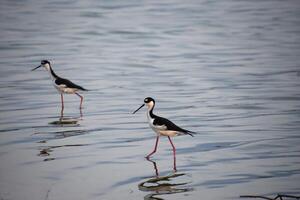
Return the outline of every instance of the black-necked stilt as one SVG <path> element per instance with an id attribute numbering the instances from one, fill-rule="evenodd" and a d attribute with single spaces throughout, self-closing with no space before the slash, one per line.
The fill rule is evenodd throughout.
<path id="1" fill-rule="evenodd" d="M 153 114 L 153 110 L 155 105 L 155 101 L 152 97 L 148 97 L 144 99 L 144 104 L 142 105 L 136 110 L 132 113 L 134 114 L 139 110 L 146 104 L 148 108 L 147 112 L 147 116 L 150 127 L 157 133 L 157 136 L 155 145 L 154 149 L 151 153 L 146 156 L 148 160 L 150 156 L 156 152 L 159 139 L 160 136 L 167 136 L 171 144 L 173 149 L 174 163 L 175 165 L 175 161 L 176 149 L 170 137 L 176 136 L 179 135 L 188 135 L 193 136 L 192 133 L 196 133 L 179 127 L 169 120 L 165 118 L 160 117 Z"/>
<path id="2" fill-rule="evenodd" d="M 62 113 L 64 108 L 63 93 L 70 94 L 76 94 L 81 99 L 80 102 L 80 109 L 82 108 L 83 96 L 82 96 L 77 92 L 80 91 L 87 91 L 86 89 L 80 86 L 75 84 L 69 80 L 67 79 L 62 78 L 56 75 L 51 66 L 50 62 L 47 60 L 42 60 L 40 65 L 32 70 L 33 71 L 41 67 L 44 67 L 49 73 L 52 79 L 53 84 L 54 86 L 58 91 L 61 95 L 62 111 Z"/>

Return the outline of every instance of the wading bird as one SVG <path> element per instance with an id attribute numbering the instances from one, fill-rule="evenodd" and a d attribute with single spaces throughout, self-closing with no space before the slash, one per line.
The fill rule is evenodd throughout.
<path id="1" fill-rule="evenodd" d="M 63 113 L 64 106 L 63 93 L 70 94 L 76 94 L 79 98 L 80 96 L 80 109 L 82 108 L 83 98 L 78 92 L 81 91 L 87 91 L 86 89 L 74 83 L 67 79 L 62 78 L 57 75 L 56 74 L 53 70 L 49 61 L 47 60 L 42 60 L 40 65 L 32 70 L 33 71 L 41 67 L 43 67 L 49 72 L 51 79 L 52 77 L 52 82 L 55 88 L 57 89 L 61 96 L 61 102 L 62 108 L 61 113 Z"/>
<path id="2" fill-rule="evenodd" d="M 173 151 L 174 161 L 174 165 L 176 162 L 176 158 L 175 160 L 176 154 L 176 149 L 170 137 L 176 136 L 179 135 L 187 135 L 194 136 L 191 134 L 195 133 L 194 134 L 196 133 L 179 127 L 169 120 L 165 118 L 157 116 L 158 115 L 153 114 L 153 110 L 155 106 L 155 101 L 152 97 L 148 97 L 144 99 L 144 104 L 142 105 L 136 110 L 132 113 L 134 114 L 144 106 L 147 105 L 148 109 L 147 110 L 147 114 L 148 122 L 153 131 L 157 133 L 156 141 L 154 149 L 151 153 L 146 156 L 147 159 L 156 152 L 158 144 L 159 138 L 161 136 L 167 136 L 171 145 L 172 145 Z"/>

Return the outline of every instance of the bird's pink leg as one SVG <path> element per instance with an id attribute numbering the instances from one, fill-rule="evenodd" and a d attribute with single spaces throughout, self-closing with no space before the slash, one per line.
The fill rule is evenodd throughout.
<path id="1" fill-rule="evenodd" d="M 82 108 L 83 96 L 79 95 L 81 94 L 75 93 L 76 95 L 80 97 L 81 101 L 80 99 L 80 110 Z"/>
<path id="2" fill-rule="evenodd" d="M 61 120 L 63 118 L 64 104 L 63 95 L 61 92 Z"/>
<path id="3" fill-rule="evenodd" d="M 64 108 L 64 103 L 63 94 L 61 92 L 61 103 L 62 107 L 61 105 L 62 111 Z"/>
<path id="4" fill-rule="evenodd" d="M 159 138 L 159 136 L 157 136 L 154 150 L 149 154 L 145 157 L 148 159 L 149 159 L 149 157 L 155 153 L 157 149 Z"/>
<path id="5" fill-rule="evenodd" d="M 173 143 L 172 142 L 171 138 L 168 136 L 168 138 L 172 146 L 173 150 L 173 157 L 174 161 L 173 165 L 174 163 L 173 168 L 176 172 L 177 171 L 176 166 L 176 149 Z"/>

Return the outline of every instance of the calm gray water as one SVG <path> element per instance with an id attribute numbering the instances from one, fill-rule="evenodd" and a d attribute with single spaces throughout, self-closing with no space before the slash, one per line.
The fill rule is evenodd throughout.
<path id="1" fill-rule="evenodd" d="M 278 193 L 300 195 L 300 7 L 299 0 L 252 0 L 206 1 L 202 0 L 180 1 L 88 1 L 66 0 L 62 1 L 12 0 L 2 0 L 0 4 L 0 112 L 0 200 L 83 199 L 240 199 L 239 195 L 261 195 L 274 196 Z M 177 172 L 173 172 L 173 160 L 171 147 L 166 138 L 161 139 L 158 151 L 149 162 L 144 158 L 153 148 L 156 134 L 148 127 L 144 108 L 134 115 L 130 114 L 141 104 L 147 95 L 156 99 L 156 113 L 170 119 L 180 126 L 198 132 L 194 138 L 187 136 L 173 138 L 177 149 Z M 91 90 L 84 94 L 84 108 L 80 117 L 79 98 L 75 95 L 66 95 L 64 117 L 75 123 L 61 125 L 56 123 L 60 116 L 60 97 L 53 87 L 46 71 L 42 69 L 31 72 L 32 68 L 38 66 L 41 59 L 49 59 L 56 73 Z"/>

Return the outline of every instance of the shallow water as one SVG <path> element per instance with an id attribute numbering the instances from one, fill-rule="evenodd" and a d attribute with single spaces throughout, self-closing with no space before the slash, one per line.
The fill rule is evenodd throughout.
<path id="1" fill-rule="evenodd" d="M 238 199 L 240 195 L 252 194 L 274 196 L 279 193 L 299 195 L 300 165 L 300 89 L 300 3 L 296 1 L 235 1 L 188 1 L 184 4 L 180 1 L 78 1 L 74 0 L 43 2 L 39 1 L 11 1 L 5 0 L 0 2 L 0 94 L 0 200 L 71 199 Z M 173 160 L 171 147 L 166 138 L 161 139 L 158 151 L 149 162 L 143 157 L 153 149 L 155 136 L 146 123 L 145 109 L 131 115 L 147 95 L 156 99 L 156 113 L 170 119 L 180 126 L 198 132 L 194 138 L 187 136 L 173 138 L 177 149 L 177 172 L 173 172 Z M 79 97 L 66 94 L 64 116 L 68 123 L 60 124 L 60 98 L 51 84 L 48 74 L 42 69 L 31 72 L 32 68 L 37 66 L 41 59 L 50 59 L 56 73 L 91 90 L 84 94 L 84 109 L 79 112 Z"/>

